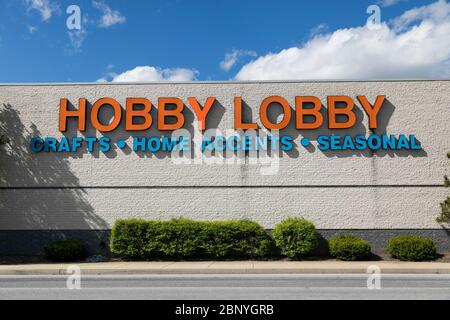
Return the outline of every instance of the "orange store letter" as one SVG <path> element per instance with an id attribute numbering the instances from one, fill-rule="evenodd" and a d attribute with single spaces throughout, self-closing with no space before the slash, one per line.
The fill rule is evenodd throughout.
<path id="1" fill-rule="evenodd" d="M 288 126 L 291 116 L 291 109 L 289 104 L 287 100 L 282 97 L 278 96 L 271 96 L 264 99 L 260 107 L 260 118 L 263 126 L 271 130 L 279 130 L 283 129 Z M 274 123 L 269 120 L 267 113 L 268 107 L 274 103 L 280 104 L 283 109 L 283 119 L 278 123 Z"/>
<path id="2" fill-rule="evenodd" d="M 78 131 L 85 131 L 86 127 L 86 99 L 84 98 L 79 99 L 79 106 L 77 110 L 68 110 L 68 99 L 62 98 L 60 99 L 59 120 L 59 131 L 63 132 L 67 130 L 67 118 L 71 117 L 78 118 Z"/>
<path id="3" fill-rule="evenodd" d="M 234 100 L 234 127 L 236 130 L 240 130 L 240 129 L 244 130 L 253 129 L 257 129 L 258 125 L 255 123 L 243 123 L 242 120 L 242 97 L 235 97 Z"/>
<path id="4" fill-rule="evenodd" d="M 370 129 L 376 129 L 377 127 L 377 116 L 385 99 L 385 96 L 377 96 L 376 100 L 373 106 L 370 104 L 365 96 L 357 96 L 357 98 L 363 107 L 363 108 L 367 114 L 369 119 L 369 125 Z"/>
<path id="5" fill-rule="evenodd" d="M 140 131 L 146 130 L 151 127 L 152 122 L 152 118 L 150 113 L 152 105 L 148 99 L 142 98 L 126 98 L 126 130 L 129 131 L 131 130 Z M 144 118 L 144 123 L 138 124 L 134 124 L 133 121 L 134 118 Z M 145 107 L 139 110 L 135 110 L 134 107 L 136 105 L 142 105 Z"/>
<path id="6" fill-rule="evenodd" d="M 323 116 L 320 111 L 322 107 L 322 103 L 321 103 L 320 99 L 314 96 L 298 96 L 295 98 L 296 114 L 296 129 L 316 129 L 320 127 L 323 123 Z M 308 123 L 304 121 L 304 116 L 306 115 L 314 117 L 315 121 L 313 122 L 308 122 Z M 313 103 L 313 108 L 303 108 L 304 103 Z"/>
<path id="7" fill-rule="evenodd" d="M 121 106 L 115 99 L 109 98 L 102 98 L 97 100 L 92 107 L 91 112 L 91 122 L 94 128 L 101 132 L 108 132 L 112 131 L 116 129 L 120 123 L 122 115 L 122 111 Z M 108 124 L 103 124 L 99 121 L 98 117 L 101 106 L 102 107 L 106 105 L 112 106 L 114 113 L 112 121 Z"/>
<path id="8" fill-rule="evenodd" d="M 196 115 L 198 120 L 198 124 L 199 130 L 203 130 L 202 131 L 206 129 L 206 118 L 210 110 L 216 99 L 215 97 L 208 97 L 205 103 L 203 108 L 201 108 L 199 103 L 195 97 L 188 97 L 188 100 Z"/>
<path id="9" fill-rule="evenodd" d="M 329 129 L 345 129 L 350 128 L 355 125 L 356 121 L 356 117 L 354 112 L 352 111 L 354 106 L 354 102 L 350 97 L 346 96 L 328 96 L 328 107 Z M 337 122 L 337 115 L 344 115 L 348 118 L 346 122 Z M 336 103 L 342 102 L 346 105 L 343 107 L 336 107 Z"/>
<path id="10" fill-rule="evenodd" d="M 163 131 L 174 130 L 180 129 L 184 124 L 185 119 L 182 113 L 184 108 L 184 104 L 182 100 L 178 98 L 171 97 L 167 98 L 158 98 L 158 129 Z M 176 117 L 176 122 L 172 124 L 166 122 L 167 117 Z M 168 104 L 176 107 L 173 109 L 167 109 Z"/>

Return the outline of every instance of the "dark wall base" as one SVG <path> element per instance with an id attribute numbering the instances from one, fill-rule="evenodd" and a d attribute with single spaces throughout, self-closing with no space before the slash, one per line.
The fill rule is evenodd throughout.
<path id="1" fill-rule="evenodd" d="M 108 245 L 111 230 L 0 230 L 0 255 L 41 255 L 43 252 L 43 246 L 51 242 L 68 239 L 76 239 L 83 240 L 87 245 L 89 254 L 95 254 L 110 255 Z M 352 234 L 370 242 L 374 253 L 385 253 L 387 241 L 391 238 L 398 235 L 418 235 L 432 237 L 436 243 L 439 252 L 450 252 L 450 230 L 446 229 L 408 229 L 402 230 L 398 229 L 392 230 L 334 230 L 319 230 L 321 237 L 321 243 L 319 252 L 326 253 L 326 240 L 333 236 L 341 234 Z"/>
<path id="2" fill-rule="evenodd" d="M 358 230 L 332 230 L 329 229 L 325 230 L 318 230 L 321 236 L 320 252 L 327 252 L 327 245 L 326 240 L 334 236 L 344 234 L 349 234 L 354 235 L 371 243 L 373 253 L 380 254 L 386 253 L 387 241 L 393 237 L 400 235 L 416 235 L 430 237 L 435 241 L 438 252 L 450 252 L 450 230 L 446 229 L 402 229 Z"/>
<path id="3" fill-rule="evenodd" d="M 43 247 L 47 244 L 56 241 L 71 239 L 78 239 L 84 241 L 86 244 L 89 254 L 95 254 L 110 255 L 108 245 L 111 230 L 0 230 L 0 255 L 39 255 L 43 254 Z"/>

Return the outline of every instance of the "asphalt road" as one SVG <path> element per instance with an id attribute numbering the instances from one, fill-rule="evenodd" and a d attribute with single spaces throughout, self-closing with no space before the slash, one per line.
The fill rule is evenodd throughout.
<path id="1" fill-rule="evenodd" d="M 364 274 L 248 274 L 210 275 L 146 275 L 82 276 L 80 281 L 81 289 L 67 289 L 67 276 L 0 276 L 0 299 L 136 299 L 173 299 L 177 300 L 216 299 L 253 299 L 257 300 L 272 299 L 382 299 L 450 299 L 450 275 L 390 274 L 381 274 L 380 289 L 368 289 L 367 284 L 368 275 Z M 369 282 L 373 285 L 377 282 Z"/>

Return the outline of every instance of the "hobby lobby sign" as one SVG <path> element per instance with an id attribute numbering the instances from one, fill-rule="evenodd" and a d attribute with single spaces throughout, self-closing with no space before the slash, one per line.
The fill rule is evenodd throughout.
<path id="1" fill-rule="evenodd" d="M 303 147 L 310 151 L 312 145 L 314 150 L 325 151 L 351 150 L 360 152 L 366 150 L 422 150 L 420 143 L 413 134 L 375 134 L 386 100 L 383 94 L 370 101 L 365 95 L 359 95 L 354 98 L 343 95 L 331 95 L 324 101 L 315 96 L 297 96 L 291 101 L 281 96 L 269 96 L 261 100 L 258 110 L 259 115 L 258 120 L 243 117 L 243 99 L 239 95 L 233 98 L 232 110 L 234 117 L 233 128 L 227 128 L 227 133 L 223 134 L 216 128 L 207 128 L 208 117 L 214 109 L 217 100 L 214 96 L 202 100 L 192 96 L 185 99 L 177 97 L 161 97 L 153 101 L 147 98 L 139 97 L 126 98 L 123 105 L 116 99 L 107 97 L 91 102 L 84 98 L 80 98 L 76 101 L 70 101 L 66 98 L 60 98 L 58 131 L 68 132 L 69 122 L 73 122 L 79 132 L 83 132 L 90 128 L 102 133 L 102 137 L 93 136 L 53 137 L 33 137 L 30 143 L 32 152 L 77 152 L 84 147 L 89 152 L 96 150 L 107 152 L 114 148 L 129 148 L 136 152 L 162 152 L 189 151 L 196 145 L 201 152 L 224 152 L 228 149 L 232 152 L 270 151 L 283 151 L 288 152 L 295 148 Z M 371 134 L 356 132 L 352 134 L 339 134 L 339 129 L 353 129 L 357 124 L 357 110 L 362 110 L 367 117 Z M 195 141 L 189 131 L 185 130 L 186 124 L 185 110 L 188 104 L 195 115 L 195 128 L 201 137 Z M 114 140 L 107 133 L 117 130 L 121 124 L 127 132 L 136 132 L 135 136 Z M 306 136 L 284 134 L 290 124 L 300 132 L 311 132 Z M 152 136 L 143 136 L 142 132 L 149 130 L 153 125 L 164 135 Z M 112 115 L 108 121 L 102 121 L 100 113 L 109 108 Z M 276 108 L 282 112 L 276 120 L 271 117 L 271 108 Z M 325 128 L 330 134 L 309 134 L 320 128 Z"/>

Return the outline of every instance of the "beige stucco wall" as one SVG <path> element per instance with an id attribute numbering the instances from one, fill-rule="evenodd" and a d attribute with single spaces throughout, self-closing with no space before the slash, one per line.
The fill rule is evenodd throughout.
<path id="1" fill-rule="evenodd" d="M 440 228 L 435 219 L 441 202 L 449 191 L 442 187 L 444 174 L 450 174 L 449 165 L 445 155 L 450 149 L 450 81 L 379 81 L 374 82 L 299 82 L 150 84 L 28 85 L 0 86 L 1 129 L 10 136 L 11 142 L 0 154 L 0 229 L 108 229 L 117 218 L 134 217 L 149 218 L 168 218 L 180 216 L 203 219 L 251 218 L 270 228 L 286 216 L 304 216 L 314 222 L 319 229 L 421 229 Z M 169 156 L 141 154 L 115 148 L 106 154 L 100 152 L 69 154 L 45 153 L 32 154 L 28 146 L 30 138 L 37 135 L 61 138 L 58 128 L 59 99 L 65 97 L 75 104 L 82 96 L 92 103 L 100 97 L 113 97 L 123 105 L 127 97 L 147 97 L 155 104 L 158 97 L 181 97 L 189 108 L 186 97 L 195 96 L 202 102 L 209 96 L 215 96 L 220 104 L 215 106 L 207 125 L 223 130 L 233 127 L 233 98 L 240 95 L 251 109 L 254 119 L 258 121 L 258 109 L 263 98 L 272 95 L 284 96 L 294 107 L 294 97 L 300 95 L 317 95 L 324 103 L 328 95 L 366 95 L 371 102 L 379 95 L 386 95 L 387 101 L 382 110 L 379 133 L 416 135 L 423 147 L 424 152 L 378 152 L 374 154 L 337 151 L 333 153 L 308 150 L 297 144 L 293 152 L 282 154 L 277 174 L 261 175 L 261 165 L 249 164 L 220 165 L 194 164 L 176 164 Z M 356 128 L 335 133 L 345 134 L 369 133 L 367 116 L 360 110 Z M 296 142 L 304 135 L 313 138 L 319 134 L 329 134 L 326 128 L 308 132 L 291 129 L 281 132 L 294 136 Z M 108 136 L 114 141 L 120 138 L 131 140 L 131 134 L 120 128 L 114 132 L 102 134 L 89 129 L 86 135 Z M 192 119 L 188 115 L 186 129 L 193 131 Z M 137 134 L 147 136 L 159 134 L 153 127 L 149 132 Z M 77 134 L 72 124 L 67 136 Z"/>

